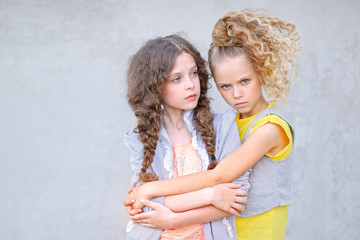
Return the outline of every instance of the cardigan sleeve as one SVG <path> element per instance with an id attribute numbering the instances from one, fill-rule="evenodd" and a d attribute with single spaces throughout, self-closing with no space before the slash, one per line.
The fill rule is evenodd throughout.
<path id="1" fill-rule="evenodd" d="M 140 181 L 138 181 L 139 177 L 138 175 L 141 170 L 142 166 L 143 158 L 143 145 L 139 139 L 138 141 L 138 134 L 133 132 L 131 129 L 130 131 L 126 132 L 124 138 L 124 142 L 125 146 L 129 149 L 130 153 L 130 165 L 133 172 L 133 174 L 131 178 L 131 187 L 133 187 L 136 185 L 140 185 L 144 183 Z M 152 199 L 152 201 L 159 203 L 164 205 L 164 197 L 157 197 Z M 147 211 L 151 210 L 150 208 L 146 207 L 142 210 Z M 152 171 L 151 167 L 146 170 L 148 171 Z"/>
<path id="2" fill-rule="evenodd" d="M 216 148 L 216 153 L 215 155 L 218 161 L 220 161 L 226 157 L 239 147 L 241 146 L 241 143 L 235 118 L 237 113 L 231 109 L 221 114 L 216 114 L 214 117 L 214 126 L 216 137 L 216 142 L 215 140 Z M 250 169 L 242 175 L 237 178 L 233 182 L 240 184 L 242 190 L 248 191 L 250 187 L 249 176 L 252 170 Z"/>

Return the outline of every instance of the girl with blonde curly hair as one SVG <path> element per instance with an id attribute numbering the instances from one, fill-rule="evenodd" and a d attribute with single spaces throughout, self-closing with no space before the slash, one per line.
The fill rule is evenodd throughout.
<path id="1" fill-rule="evenodd" d="M 239 12 L 230 12 L 221 18 L 214 27 L 212 36 L 213 40 L 209 52 L 209 63 L 217 88 L 226 102 L 239 113 L 235 117 L 242 145 L 226 158 L 221 161 L 214 169 L 168 180 L 146 184 L 134 190 L 130 197 L 137 199 L 166 195 L 178 194 L 232 181 L 251 168 L 250 181 L 250 188 L 248 194 L 248 205 L 240 217 L 236 218 L 237 234 L 237 239 L 284 239 L 291 193 L 292 165 L 292 154 L 294 138 L 292 128 L 279 114 L 275 106 L 279 100 L 285 100 L 289 88 L 291 75 L 296 72 L 295 65 L 296 56 L 300 54 L 300 35 L 295 30 L 295 25 L 277 18 L 264 15 L 261 11 L 254 11 L 246 9 Z M 152 217 L 141 214 L 133 217 L 135 221 L 144 224 Z M 153 203 L 146 201 L 147 206 L 157 207 Z M 266 93 L 270 100 L 266 100 L 262 90 Z M 233 208 L 232 204 L 227 208 Z"/>
<path id="2" fill-rule="evenodd" d="M 131 153 L 130 163 L 135 174 L 132 182 L 136 185 L 166 179 L 200 171 L 214 168 L 217 163 L 216 159 L 220 159 L 232 152 L 240 145 L 237 135 L 232 133 L 236 130 L 236 124 L 228 124 L 229 121 L 222 121 L 223 115 L 213 116 L 210 112 L 209 101 L 206 95 L 208 88 L 209 75 L 206 68 L 206 63 L 199 53 L 188 41 L 177 35 L 172 35 L 165 37 L 160 37 L 149 41 L 132 57 L 128 71 L 128 88 L 127 95 L 128 101 L 137 119 L 137 125 L 135 129 L 126 133 L 124 141 Z M 232 216 L 226 217 L 230 214 L 211 206 L 193 210 L 202 204 L 201 198 L 206 198 L 211 200 L 213 193 L 224 194 L 235 201 L 245 203 L 246 199 L 236 196 L 247 194 L 236 184 L 223 184 L 214 187 L 212 191 L 204 190 L 172 197 L 158 198 L 153 200 L 169 207 L 175 211 L 181 212 L 184 220 L 170 226 L 166 230 L 150 228 L 130 222 L 127 229 L 127 239 L 139 240 L 144 239 L 211 239 L 217 236 L 212 233 L 213 228 L 217 229 L 216 234 L 223 240 L 225 235 L 235 235 L 235 223 Z M 128 212 L 134 212 L 132 206 L 141 202 L 125 202 Z M 248 185 L 248 179 L 245 175 L 239 182 L 244 186 Z M 237 204 L 237 210 L 242 211 L 243 207 Z M 221 127 L 222 133 L 218 133 Z"/>

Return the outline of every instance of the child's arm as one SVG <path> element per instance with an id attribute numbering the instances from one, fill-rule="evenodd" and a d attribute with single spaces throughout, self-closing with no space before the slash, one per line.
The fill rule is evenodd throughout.
<path id="1" fill-rule="evenodd" d="M 263 156 L 270 151 L 277 148 L 281 145 L 285 146 L 283 135 L 283 130 L 279 125 L 271 123 L 267 123 L 254 131 L 245 142 L 245 143 L 224 159 L 218 164 L 216 168 L 212 170 L 195 173 L 166 180 L 149 182 L 138 187 L 130 194 L 130 197 L 136 200 L 134 208 L 142 208 L 141 199 L 150 199 L 156 196 L 162 196 L 178 194 L 196 190 L 207 187 L 213 186 L 220 183 L 230 182 L 247 171 L 249 169 Z"/>
<path id="2" fill-rule="evenodd" d="M 226 184 L 221 184 L 195 191 L 187 193 L 176 195 L 169 196 L 165 197 L 165 205 L 172 211 L 177 213 L 186 211 L 206 206 L 211 205 L 219 209 L 239 217 L 239 212 L 244 211 L 244 207 L 240 204 L 246 205 L 247 200 L 243 197 L 247 195 L 246 191 L 240 189 L 240 185 L 233 183 L 224 183 Z"/>
<path id="3" fill-rule="evenodd" d="M 146 200 L 144 205 L 152 208 L 154 210 L 141 213 L 141 210 L 132 208 L 133 201 L 130 199 L 125 200 L 124 204 L 132 220 L 146 227 L 150 227 L 162 229 L 168 229 L 182 227 L 190 225 L 208 222 L 220 219 L 230 215 L 230 213 L 240 218 L 240 212 L 244 212 L 244 207 L 238 203 L 247 204 L 246 199 L 235 194 L 247 193 L 242 190 L 236 188 L 240 185 L 233 183 L 227 183 L 215 186 L 211 188 L 204 189 L 189 193 L 165 197 L 165 202 L 166 206 L 158 203 Z M 183 211 L 184 207 L 193 207 L 195 202 L 200 202 L 203 204 L 217 202 L 217 204 L 225 202 L 229 202 L 232 206 L 231 208 L 232 212 L 227 211 L 223 211 L 215 207 L 209 205 L 200 208 Z M 181 211 L 180 213 L 175 212 L 168 208 L 169 206 Z"/>
<path id="4" fill-rule="evenodd" d="M 214 207 L 208 206 L 184 212 L 179 213 L 175 213 L 163 205 L 146 200 L 144 200 L 143 204 L 155 210 L 131 216 L 131 218 L 134 222 L 139 224 L 145 227 L 149 227 L 161 229 L 172 229 L 186 226 L 194 224 L 204 223 L 214 221 L 225 217 L 231 214 L 222 211 Z"/>
<path id="5" fill-rule="evenodd" d="M 245 197 L 248 194 L 243 190 L 239 189 L 240 185 L 235 183 L 226 183 L 224 184 L 220 184 L 213 187 L 206 188 L 192 192 L 177 195 L 169 196 L 165 197 L 164 204 L 173 212 L 177 213 L 186 211 L 206 206 L 211 205 L 219 209 L 239 217 L 239 213 L 244 211 L 243 205 L 247 205 L 247 201 Z M 143 211 L 137 209 L 133 209 L 132 206 L 134 203 L 134 199 L 126 199 L 124 202 L 127 211 L 130 216 L 133 216 Z"/>

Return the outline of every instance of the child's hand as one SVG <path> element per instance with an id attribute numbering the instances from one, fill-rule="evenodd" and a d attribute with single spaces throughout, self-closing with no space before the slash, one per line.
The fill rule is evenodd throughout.
<path id="1" fill-rule="evenodd" d="M 242 196 L 247 196 L 247 193 L 243 190 L 238 189 L 241 185 L 233 183 L 226 183 L 224 184 L 219 184 L 212 187 L 212 191 L 211 204 L 215 207 L 224 211 L 232 214 L 238 217 L 240 217 L 240 212 L 242 212 L 246 209 L 240 204 L 246 205 L 247 204 L 247 200 Z"/>
<path id="2" fill-rule="evenodd" d="M 160 204 L 150 201 L 146 200 L 142 200 L 143 205 L 149 207 L 153 209 L 153 211 L 149 211 L 132 216 L 129 218 L 134 221 L 133 222 L 141 225 L 145 227 L 157 228 L 158 229 L 172 229 L 178 227 L 173 224 L 177 221 L 173 221 L 174 217 L 175 217 L 176 213 L 172 212 L 169 208 Z"/>
<path id="3" fill-rule="evenodd" d="M 135 209 L 134 210 L 133 205 L 135 201 L 134 199 L 127 199 L 124 201 L 124 205 L 128 214 L 131 216 L 133 216 L 142 212 L 142 209 Z"/>
<path id="4" fill-rule="evenodd" d="M 150 198 L 148 194 L 146 194 L 147 190 L 146 186 L 148 185 L 145 184 L 138 186 L 134 188 L 130 193 L 129 191 L 129 199 L 133 199 L 134 201 L 134 203 L 132 205 L 133 209 L 142 209 L 144 206 L 141 201 L 147 199 L 147 200 L 151 200 L 151 196 Z"/>

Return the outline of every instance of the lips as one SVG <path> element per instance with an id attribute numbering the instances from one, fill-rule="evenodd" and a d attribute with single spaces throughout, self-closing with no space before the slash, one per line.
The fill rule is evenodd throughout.
<path id="1" fill-rule="evenodd" d="M 243 107 L 248 103 L 244 102 L 241 102 L 236 104 L 235 105 L 235 106 L 239 107 Z"/>
<path id="2" fill-rule="evenodd" d="M 187 100 L 191 100 L 191 101 L 196 99 L 196 94 L 192 94 L 187 97 L 186 98 Z"/>

